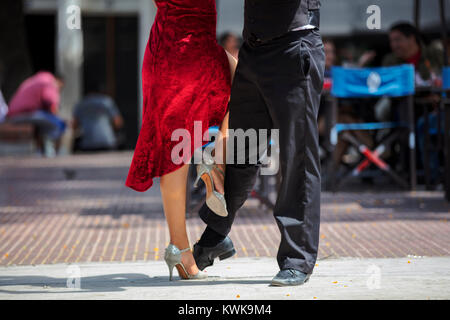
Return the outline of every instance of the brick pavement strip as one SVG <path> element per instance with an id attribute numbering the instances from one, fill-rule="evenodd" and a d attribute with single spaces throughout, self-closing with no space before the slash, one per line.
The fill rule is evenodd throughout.
<path id="1" fill-rule="evenodd" d="M 95 262 L 115 262 L 161 260 L 161 254 L 170 239 L 162 210 L 158 183 L 146 193 L 139 193 L 125 187 L 124 183 L 132 155 L 129 151 L 107 154 L 67 156 L 54 159 L 44 159 L 28 157 L 15 158 L 9 157 L 0 158 L 0 266 Z M 430 256 L 450 256 L 450 245 L 449 204 L 445 202 L 442 192 L 359 192 L 323 193 L 319 259 L 348 257 L 365 258 L 388 258 Z M 280 236 L 272 214 L 250 200 L 239 213 L 231 234 L 238 252 L 235 258 L 276 256 Z M 195 216 L 187 220 L 191 243 L 197 241 L 204 227 L 203 222 Z"/>

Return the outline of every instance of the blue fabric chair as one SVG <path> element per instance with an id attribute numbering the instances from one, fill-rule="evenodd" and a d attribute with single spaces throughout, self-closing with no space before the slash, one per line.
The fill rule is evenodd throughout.
<path id="1" fill-rule="evenodd" d="M 415 91 L 414 77 L 415 77 L 413 65 L 402 65 L 401 66 L 374 68 L 350 68 L 336 67 L 332 68 L 332 77 L 333 81 L 332 92 L 333 96 L 341 98 L 348 98 L 379 97 L 383 96 L 398 97 L 413 95 Z"/>
<path id="2" fill-rule="evenodd" d="M 408 122 L 383 122 L 361 123 L 337 123 L 331 128 L 330 139 L 332 145 L 337 145 L 339 133 L 342 133 L 342 137 L 355 146 L 367 158 L 366 162 L 372 162 L 386 172 L 400 184 L 414 189 L 416 181 L 415 170 L 415 142 L 414 123 L 413 120 Z M 354 68 L 332 67 L 332 79 L 333 83 L 331 94 L 335 99 L 334 108 L 335 119 L 337 114 L 338 99 L 366 98 L 381 97 L 412 97 L 415 93 L 415 71 L 413 65 L 402 65 L 398 66 L 374 68 Z M 410 169 L 411 180 L 409 184 L 391 170 L 378 156 L 377 150 L 383 150 L 386 148 L 379 148 L 374 151 L 370 151 L 346 131 L 359 130 L 370 130 L 392 129 L 396 128 L 409 128 Z M 412 98 L 408 100 L 408 109 L 411 115 L 413 111 Z M 335 190 L 336 184 L 333 177 L 331 185 L 331 189 Z M 352 176 L 358 175 L 361 171 L 353 171 Z M 361 164 L 362 171 L 368 164 Z M 329 171 L 334 174 L 336 170 Z M 393 139 L 388 139 L 391 144 Z"/>
<path id="3" fill-rule="evenodd" d="M 381 97 L 385 96 L 392 97 L 398 97 L 411 96 L 415 94 L 414 73 L 414 67 L 411 65 L 403 65 L 399 66 L 375 68 L 354 68 L 332 67 L 332 73 L 333 85 L 331 94 L 337 98 L 362 98 Z M 346 124 L 337 124 L 331 134 L 331 143 L 337 144 L 337 136 L 341 131 L 348 130 L 373 130 L 391 128 L 397 127 L 402 124 L 395 122 L 386 122 L 382 123 Z"/>
<path id="4" fill-rule="evenodd" d="M 442 76 L 443 82 L 443 89 L 446 90 L 450 90 L 450 67 L 445 67 L 443 70 Z"/>

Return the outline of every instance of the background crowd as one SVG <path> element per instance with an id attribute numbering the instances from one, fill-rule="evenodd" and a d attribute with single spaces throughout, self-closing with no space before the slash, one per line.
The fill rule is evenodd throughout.
<path id="1" fill-rule="evenodd" d="M 63 77 L 41 69 L 22 83 L 7 102 L 0 90 L 0 121 L 3 125 L 31 124 L 33 128 L 33 137 L 37 152 L 43 156 L 52 157 L 60 154 L 61 141 L 68 129 L 72 130 L 70 152 L 91 152 L 126 149 L 126 123 L 120 107 L 102 83 L 97 84 L 84 91 L 84 96 L 72 109 L 70 119 L 61 116 L 59 107 L 61 91 L 64 87 L 65 81 Z M 326 98 L 332 86 L 332 67 L 337 66 L 362 68 L 411 64 L 415 66 L 415 83 L 417 88 L 439 88 L 442 84 L 442 69 L 444 65 L 444 47 L 449 49 L 445 52 L 450 52 L 450 42 L 444 43 L 436 36 L 430 37 L 424 36 L 409 22 L 400 22 L 393 25 L 384 36 L 384 42 L 358 44 L 358 39 L 324 37 L 323 41 L 326 55 L 326 63 L 324 93 L 318 120 L 321 143 L 322 162 L 333 161 L 350 167 L 361 159 L 359 152 L 345 140 L 340 139 L 335 147 L 329 145 L 329 129 L 326 124 L 326 118 L 329 102 Z M 386 121 L 397 116 L 397 103 L 395 99 L 382 98 L 366 101 L 341 99 L 339 103 L 337 123 L 359 123 L 373 121 Z M 422 109 L 416 107 L 415 112 L 418 170 L 424 166 L 424 118 Z M 427 113 L 430 129 L 435 131 L 443 127 L 443 118 L 438 117 L 440 96 L 435 93 L 421 93 L 428 98 L 431 112 Z M 240 35 L 230 32 L 225 32 L 218 37 L 218 42 L 237 59 L 242 41 Z M 370 149 L 374 148 L 381 135 L 387 134 L 383 130 L 375 132 L 357 130 L 350 133 Z M 443 182 L 440 173 L 443 166 L 442 151 L 436 150 L 430 153 L 433 184 L 438 185 Z M 382 157 L 393 166 L 399 161 L 395 146 L 383 153 Z M 6 80 L 2 71 L 2 63 L 0 60 L 0 82 Z"/>

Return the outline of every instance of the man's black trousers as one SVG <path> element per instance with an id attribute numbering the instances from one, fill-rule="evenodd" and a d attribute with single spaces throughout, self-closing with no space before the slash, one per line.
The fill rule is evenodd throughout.
<path id="1" fill-rule="evenodd" d="M 279 129 L 281 183 L 274 211 L 274 216 L 281 233 L 281 241 L 277 257 L 280 269 L 292 268 L 307 273 L 312 273 L 317 258 L 319 238 L 321 184 L 317 120 L 321 93 L 323 85 L 324 63 L 325 58 L 322 40 L 318 30 L 292 31 L 280 37 L 263 42 L 256 40 L 245 41 L 239 55 L 239 60 L 231 93 L 229 129 L 253 129 Z M 229 216 L 224 218 L 214 214 L 205 204 L 200 211 L 200 217 L 210 228 L 223 235 L 227 235 L 230 231 L 237 211 L 244 203 L 255 184 L 260 165 L 256 164 L 226 164 L 225 194 Z"/>

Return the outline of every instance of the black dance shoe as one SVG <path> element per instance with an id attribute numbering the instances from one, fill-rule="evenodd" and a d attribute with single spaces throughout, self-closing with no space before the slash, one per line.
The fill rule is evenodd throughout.
<path id="1" fill-rule="evenodd" d="M 197 266 L 200 270 L 204 270 L 205 268 L 213 265 L 214 259 L 218 257 L 221 261 L 222 260 L 232 257 L 236 252 L 233 244 L 230 238 L 226 236 L 226 238 L 214 247 L 201 247 L 198 243 L 194 245 L 193 251 L 193 255 L 196 262 Z"/>

